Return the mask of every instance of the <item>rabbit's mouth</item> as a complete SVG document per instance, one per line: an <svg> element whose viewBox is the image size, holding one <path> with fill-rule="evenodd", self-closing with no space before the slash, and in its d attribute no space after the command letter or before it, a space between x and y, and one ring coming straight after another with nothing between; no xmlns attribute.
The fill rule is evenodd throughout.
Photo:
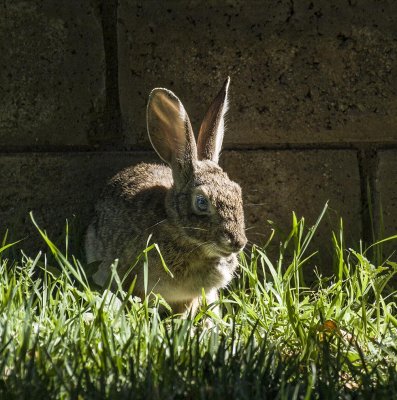
<svg viewBox="0 0 397 400"><path fill-rule="evenodd" d="M229 255L233 254L233 252L229 250L227 251L226 251L222 249L218 249L218 252L221 256L226 257L231 256Z"/></svg>
<svg viewBox="0 0 397 400"><path fill-rule="evenodd" d="M214 255L225 258L226 257L230 257L235 251L228 247L223 246L220 244L215 244L212 248Z"/></svg>
<svg viewBox="0 0 397 400"><path fill-rule="evenodd" d="M210 242L204 247L206 256L211 258L215 257L217 258L219 257L224 258L228 257L234 253L230 250L225 248L219 244L214 242Z"/></svg>
<svg viewBox="0 0 397 400"><path fill-rule="evenodd" d="M220 250L224 252L228 255L230 255L234 253L238 253L242 251L246 244L247 240L245 236L240 234L225 233L225 234L221 236L219 245L218 246Z"/></svg>

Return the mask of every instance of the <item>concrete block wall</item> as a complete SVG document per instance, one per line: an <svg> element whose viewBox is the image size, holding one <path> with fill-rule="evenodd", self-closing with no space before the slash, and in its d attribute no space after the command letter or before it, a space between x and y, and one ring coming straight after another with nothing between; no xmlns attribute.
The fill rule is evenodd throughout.
<svg viewBox="0 0 397 400"><path fill-rule="evenodd" d="M85 0L74 2L55 0L4 0L0 5L0 234L8 228L13 238L26 238L21 246L36 249L42 245L28 218L28 211L33 210L38 221L56 238L62 236L65 218L77 219L82 231L92 216L93 205L107 179L123 167L144 160L157 161L146 135L145 110L148 94L153 87L166 87L174 91L184 103L196 131L209 104L227 75L231 75L230 104L222 164L231 177L243 185L247 224L252 242L265 242L274 223L283 232L288 232L292 210L313 224L328 199L330 210L316 240L321 247L330 242L330 230L338 228L340 216L344 219L347 242L355 245L361 238L370 243L374 232L397 233L396 181L397 177L397 3L391 0L246 1L228 0L189 1ZM374 224L370 218L369 204L375 213ZM380 219L380 207L385 218Z"/></svg>

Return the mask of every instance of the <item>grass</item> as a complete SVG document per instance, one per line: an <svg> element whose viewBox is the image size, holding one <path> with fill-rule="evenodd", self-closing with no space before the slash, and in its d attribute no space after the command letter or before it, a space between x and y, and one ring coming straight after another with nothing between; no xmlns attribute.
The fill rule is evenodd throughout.
<svg viewBox="0 0 397 400"><path fill-rule="evenodd" d="M309 289L304 282L305 270L312 268L311 240L321 219L309 229L293 215L291 232L275 260L269 255L267 247L253 247L249 254L242 254L239 275L228 290L222 291L220 301L223 316L217 317L212 311L214 304L205 304L194 320L182 320L179 316L159 317L158 306L164 301L158 296L152 295L142 301L119 289L116 293L95 291L79 261L65 251L61 252L40 229L54 263L43 253L32 258L23 254L18 261L4 258L7 242L0 246L0 325L0 398L9 399L35 398L56 399L229 399L391 399L397 396L397 335L396 292L391 289L390 281L396 277L397 264L388 260L375 264L369 259L370 249L344 249L342 229L332 237L335 258L333 278L318 277ZM212 319L214 326L206 329L205 319Z"/></svg>

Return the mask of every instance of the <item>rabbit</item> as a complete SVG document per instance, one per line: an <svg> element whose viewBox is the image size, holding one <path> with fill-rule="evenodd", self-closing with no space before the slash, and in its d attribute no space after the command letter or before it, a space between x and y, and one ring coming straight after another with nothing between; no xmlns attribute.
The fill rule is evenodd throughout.
<svg viewBox="0 0 397 400"><path fill-rule="evenodd" d="M118 257L118 276L125 277L123 285L127 289L136 277L133 295L143 297L148 290L161 295L176 313L196 313L204 289L208 303L218 300L218 289L228 285L238 265L237 254L244 248L246 241L241 187L231 180L218 164L224 133L224 122L228 104L228 91L230 80L229 76L209 108L201 125L196 143L189 118L181 102L172 91L162 88L156 88L151 91L147 107L147 128L150 141L154 149L166 165L142 163L122 170L110 180L96 206L96 215L86 231L85 248L88 263L99 262L98 270L93 275L94 282L103 287L109 282L112 262ZM148 277L145 283L143 266L138 264L130 270L136 259L147 246L149 234L152 242L158 244L161 254L172 276L164 268L159 253L154 250L148 253Z"/></svg>

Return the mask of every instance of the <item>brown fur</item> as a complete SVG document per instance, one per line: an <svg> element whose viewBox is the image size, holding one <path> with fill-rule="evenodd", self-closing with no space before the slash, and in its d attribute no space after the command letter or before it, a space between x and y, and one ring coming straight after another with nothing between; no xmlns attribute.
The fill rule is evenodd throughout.
<svg viewBox="0 0 397 400"><path fill-rule="evenodd" d="M147 244L148 236L151 235L151 242L159 245L162 255L173 277L166 272L156 251L149 252L149 268L148 291L159 292L177 313L190 308L196 309L203 287L211 301L217 299L217 289L225 286L229 283L238 264L236 253L246 244L241 190L214 161L207 159L199 160L189 121L181 104L174 94L163 89L156 89L148 104L148 127L153 146L159 154L170 166L155 164L142 164L125 169L112 178L96 206L96 216L89 227L86 236L87 262L101 261L100 266L93 279L103 286L110 277L110 264L119 257L118 273L122 278ZM136 276L135 294L142 296L144 292L144 278L142 266L139 262L126 278L124 284L127 289ZM209 211L204 215L198 214L195 203L197 194L204 195L209 201ZM225 104L213 104L211 108L223 117L220 107L226 108ZM214 129L213 134L206 132L214 144L218 132ZM178 135L178 150L172 147L174 135ZM228 82L223 96L218 96L222 101L226 101ZM175 118L177 128L172 124ZM162 135L168 136L162 141Z"/></svg>

